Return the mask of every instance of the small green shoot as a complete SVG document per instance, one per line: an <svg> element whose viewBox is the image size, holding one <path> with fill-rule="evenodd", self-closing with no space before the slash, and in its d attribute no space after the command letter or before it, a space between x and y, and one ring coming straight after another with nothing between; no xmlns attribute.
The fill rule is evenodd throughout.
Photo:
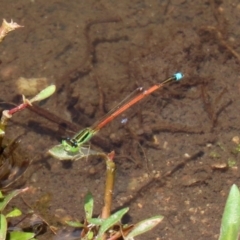
<svg viewBox="0 0 240 240"><path fill-rule="evenodd" d="M108 218L104 220L99 230L98 237L97 235L97 240L101 240L104 234L111 228L116 224L121 222L122 217L128 212L129 208L124 208L120 210L113 214Z"/></svg>
<svg viewBox="0 0 240 240"><path fill-rule="evenodd" d="M6 217L2 214L0 214L0 239L2 240L6 239L7 229L7 222Z"/></svg>
<svg viewBox="0 0 240 240"><path fill-rule="evenodd" d="M18 217L22 215L22 213L20 209L16 208L15 207L12 211L7 214L6 213L6 218Z"/></svg>
<svg viewBox="0 0 240 240"><path fill-rule="evenodd" d="M55 85L51 85L44 89L31 99L29 100L24 97L26 96L23 96L23 103L16 107L10 110L6 110L2 112L7 116L4 116L9 118L15 113L21 111L27 107L33 105L31 104L37 101L41 101L49 97L55 92L56 88L56 86Z"/></svg>
<svg viewBox="0 0 240 240"><path fill-rule="evenodd" d="M90 230L87 234L87 239L90 240L94 238L94 233L91 231Z"/></svg>
<svg viewBox="0 0 240 240"><path fill-rule="evenodd" d="M85 215L87 220L91 220L92 218L94 202L92 194L89 192L88 192L85 197L84 200L84 205ZM66 222L69 226L78 228L83 227L84 227L84 224L81 223L76 221L66 221Z"/></svg>
<svg viewBox="0 0 240 240"><path fill-rule="evenodd" d="M17 112L21 111L27 107L32 105L33 102L40 101L45 99L49 97L55 92L56 88L56 86L55 85L51 85L39 92L36 96L29 100L27 99L23 96L23 103L12 109L3 111L2 114L0 122L0 148L2 148L2 142L5 135L5 130L7 126L8 122L8 121L12 116L14 114Z"/></svg>
<svg viewBox="0 0 240 240"><path fill-rule="evenodd" d="M1 210L0 219L0 240L7 240L5 239L12 240L34 240L35 233L28 232L14 231L9 231L8 233L8 225L7 218L9 218L21 216L22 212L18 209L16 208L11 211L7 214L5 215L2 213L5 208L9 202L10 201L16 196L19 194L28 190L28 188L23 189L15 190L9 194L5 196L4 197L1 191L0 194L0 212Z"/></svg>
<svg viewBox="0 0 240 240"><path fill-rule="evenodd" d="M159 216L155 216L151 218L144 220L134 225L133 229L131 231L125 238L125 240L129 239L133 239L133 237L137 236L151 230L158 224L162 221L164 217L160 215Z"/></svg>
<svg viewBox="0 0 240 240"><path fill-rule="evenodd" d="M22 95L23 101L23 103L12 109L8 110L4 110L2 114L1 123L2 126L3 124L3 122L7 119L11 118L14 113L21 111L27 107L32 105L32 103L39 101L45 100L45 99L49 97L55 92L56 88L56 86L54 85L50 85L41 91L35 96L29 100L30 99L26 99L24 95Z"/></svg>
<svg viewBox="0 0 240 240"><path fill-rule="evenodd" d="M79 222L69 221L66 222L69 226L77 228L84 228L86 232L82 239L87 240L95 239L98 240L102 240L106 234L108 236L113 234L117 237L113 239L120 239L123 235L125 240L130 240L137 236L153 229L156 225L162 221L163 216L159 215L142 221L134 225L129 226L127 225L122 225L121 222L122 217L129 211L129 208L124 208L111 215L106 219L98 218L90 218L90 212L92 216L93 208L93 198L91 193L87 193L85 200L85 204L84 206L85 210L86 218L83 224Z"/></svg>
<svg viewBox="0 0 240 240"><path fill-rule="evenodd" d="M66 224L71 227L77 228L81 228L84 227L84 224L80 223L81 222L71 221L66 221Z"/></svg>
<svg viewBox="0 0 240 240"><path fill-rule="evenodd" d="M96 226L101 226L103 224L104 220L105 219L97 218L92 218L88 220L89 222L90 223Z"/></svg>
<svg viewBox="0 0 240 240"><path fill-rule="evenodd" d="M24 189L15 190L10 193L6 196L3 196L1 192L0 199L1 197L0 202L0 212L2 212L10 201L16 196L28 190L28 188L24 188Z"/></svg>
<svg viewBox="0 0 240 240"><path fill-rule="evenodd" d="M84 207L86 218L87 220L91 218L92 218L93 210L94 201L93 198L92 194L89 192L88 192L85 197L84 202Z"/></svg>
<svg viewBox="0 0 240 240"><path fill-rule="evenodd" d="M55 90L56 92L56 87L55 85L51 85L47 87L37 94L37 95L28 101L31 103L38 101L41 101L49 97L54 94Z"/></svg>
<svg viewBox="0 0 240 240"><path fill-rule="evenodd" d="M70 221L66 222L69 226L80 228L84 228L81 234L81 240L98 240L113 239L115 240L120 239L131 240L135 237L148 231L155 227L156 225L162 221L163 217L159 215L142 221L134 225L122 225L121 221L124 215L129 211L128 207L119 210L111 215L112 196L113 190L115 171L115 164L113 160L114 156L114 152L109 153L111 154L105 155L106 167L106 179L104 199L104 206L102 210L102 214L97 218L92 218L93 214L94 200L92 195L89 191L85 197L84 203L85 217L83 223Z"/></svg>
<svg viewBox="0 0 240 240"><path fill-rule="evenodd" d="M230 190L225 207L222 219L219 240L237 240L239 235L240 225L240 193L238 187L234 184L233 184Z"/></svg>
<svg viewBox="0 0 240 240"><path fill-rule="evenodd" d="M13 231L15 232L10 232L9 234L9 238L6 239L13 240L36 240L36 238L34 238L35 234L33 233L27 232Z"/></svg>

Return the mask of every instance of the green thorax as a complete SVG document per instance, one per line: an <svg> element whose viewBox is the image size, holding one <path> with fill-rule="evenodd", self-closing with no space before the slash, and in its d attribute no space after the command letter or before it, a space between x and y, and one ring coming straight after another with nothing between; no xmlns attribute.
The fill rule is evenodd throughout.
<svg viewBox="0 0 240 240"><path fill-rule="evenodd" d="M74 138L69 138L62 141L62 145L63 145L65 150L69 152L78 152L82 145L89 141L92 137L94 135L95 131L90 128L86 128L82 130L74 136L72 137Z"/></svg>

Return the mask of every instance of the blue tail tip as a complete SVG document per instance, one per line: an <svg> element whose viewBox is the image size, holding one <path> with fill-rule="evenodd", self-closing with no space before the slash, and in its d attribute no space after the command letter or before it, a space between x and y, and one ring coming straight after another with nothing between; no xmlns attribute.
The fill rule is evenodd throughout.
<svg viewBox="0 0 240 240"><path fill-rule="evenodd" d="M176 73L174 75L176 81L179 81L185 76L180 72Z"/></svg>

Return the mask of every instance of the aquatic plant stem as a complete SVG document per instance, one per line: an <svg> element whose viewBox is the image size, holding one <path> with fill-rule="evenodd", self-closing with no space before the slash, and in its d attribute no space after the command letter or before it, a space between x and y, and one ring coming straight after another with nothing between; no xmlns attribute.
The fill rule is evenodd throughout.
<svg viewBox="0 0 240 240"><path fill-rule="evenodd" d="M0 122L0 152L3 148L2 147L2 142L5 135L5 131L8 121L12 116L14 114L17 112L21 111L26 108L33 105L31 104L34 102L43 100L49 97L55 92L56 88L56 86L54 85L50 85L41 91L35 96L29 100L30 99L26 99L24 95L22 96L23 98L23 103L17 106L12 109L3 111L2 114Z"/></svg>
<svg viewBox="0 0 240 240"><path fill-rule="evenodd" d="M105 155L106 163L106 180L104 198L104 206L102 210L101 218L103 219L107 219L110 215L111 214L112 198L114 184L115 172L115 164L113 161L113 160L115 153L113 150L112 152L107 155ZM102 240L106 240L107 238L106 232L102 237Z"/></svg>
<svg viewBox="0 0 240 240"><path fill-rule="evenodd" d="M104 202L104 206L102 210L102 213L101 218L104 219L108 218L110 215L111 214L112 198L114 184L115 174L115 164L113 160L115 154L114 151L107 155L106 162L106 182L105 189Z"/></svg>
<svg viewBox="0 0 240 240"><path fill-rule="evenodd" d="M0 146L2 146L2 142L3 138L5 135L5 130L8 123L8 121L12 116L13 114L22 110L26 108L27 106L31 104L29 101L27 101L14 108L10 110L4 110L2 113L1 119L0 122Z"/></svg>

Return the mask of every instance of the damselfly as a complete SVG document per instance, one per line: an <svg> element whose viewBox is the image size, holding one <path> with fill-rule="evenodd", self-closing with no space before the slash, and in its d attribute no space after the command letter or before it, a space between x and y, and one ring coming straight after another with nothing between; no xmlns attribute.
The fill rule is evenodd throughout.
<svg viewBox="0 0 240 240"><path fill-rule="evenodd" d="M183 77L183 73L177 73L162 82L154 85L145 91L143 88L137 88L138 94L136 94L136 90L133 92L105 115L100 121L98 121L91 126L82 130L76 134L72 138L68 138L62 141L62 143L53 147L48 151L50 155L60 160L77 160L92 154L94 155L98 153L97 152L86 147L83 146L102 128L130 107L138 102L158 89L162 88L166 84L170 82L176 81L180 81Z"/></svg>

